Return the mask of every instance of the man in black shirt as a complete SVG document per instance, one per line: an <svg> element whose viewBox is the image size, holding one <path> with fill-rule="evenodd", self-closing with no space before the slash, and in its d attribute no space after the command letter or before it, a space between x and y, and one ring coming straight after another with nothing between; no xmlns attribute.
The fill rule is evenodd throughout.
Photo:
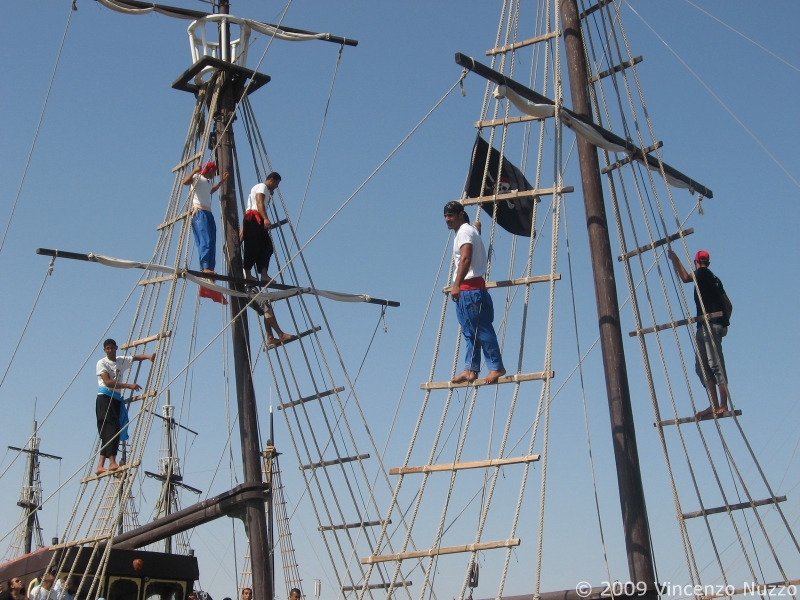
<svg viewBox="0 0 800 600"><path fill-rule="evenodd" d="M673 251L669 250L667 254L674 266L677 275L685 283L695 283L694 296L698 318L696 335L697 351L695 369L707 389L712 406L697 413L698 418L708 416L714 411L718 416L728 410L727 380L722 345L722 339L727 333L732 306L721 282L709 269L710 255L706 250L699 250L695 256L695 266L694 277L687 272ZM706 323L702 315L721 312L722 316L712 318ZM719 387L719 400L717 393Z"/></svg>

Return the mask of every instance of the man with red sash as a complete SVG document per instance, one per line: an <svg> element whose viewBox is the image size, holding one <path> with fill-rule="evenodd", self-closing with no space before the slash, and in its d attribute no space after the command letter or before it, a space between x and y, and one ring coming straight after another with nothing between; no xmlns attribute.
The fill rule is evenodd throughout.
<svg viewBox="0 0 800 600"><path fill-rule="evenodd" d="M447 228L455 232L454 249L455 276L450 294L457 306L456 313L465 341L465 370L450 381L454 383L472 382L478 378L481 361L481 349L485 355L488 372L485 380L486 384L495 384L506 372L503 363L496 334L492 324L494 317L494 310L491 297L485 287L484 277L487 269L488 257L478 229L469 223L467 215L461 203L454 201L446 204L444 208L444 216Z"/></svg>
<svg viewBox="0 0 800 600"><path fill-rule="evenodd" d="M244 270L247 277L251 277L250 271L254 265L258 274L264 280L269 280L267 270L273 251L273 245L269 233L271 223L267 215L266 209L281 181L281 176L276 172L272 172L267 177L264 183L258 183L252 188L248 198L241 235L241 240L244 246Z"/></svg>

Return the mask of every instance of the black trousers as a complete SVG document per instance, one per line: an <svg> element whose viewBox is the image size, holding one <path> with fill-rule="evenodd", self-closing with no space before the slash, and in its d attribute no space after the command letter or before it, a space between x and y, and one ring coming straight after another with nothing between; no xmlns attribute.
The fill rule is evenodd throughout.
<svg viewBox="0 0 800 600"><path fill-rule="evenodd" d="M259 273L263 270L268 270L269 262L274 251L272 242L268 231L253 218L246 217L243 224L244 233L243 238L244 251L243 266L245 271L249 271L255 265Z"/></svg>
<svg viewBox="0 0 800 600"><path fill-rule="evenodd" d="M108 458L115 457L118 451L120 426L120 412L121 402L110 397L104 394L98 394L96 400L96 411L97 427L101 442L100 456Z"/></svg>

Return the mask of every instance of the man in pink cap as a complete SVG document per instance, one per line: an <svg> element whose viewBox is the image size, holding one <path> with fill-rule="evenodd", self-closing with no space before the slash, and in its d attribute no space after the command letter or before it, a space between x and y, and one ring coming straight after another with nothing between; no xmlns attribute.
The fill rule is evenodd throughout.
<svg viewBox="0 0 800 600"><path fill-rule="evenodd" d="M214 217L211 208L211 197L218 189L229 174L223 173L218 183L212 184L213 179L217 173L217 165L212 161L208 161L205 165L196 167L183 179L183 185L192 186L190 190L192 218L192 229L198 250L201 271L208 273L215 273L215 257L216 229Z"/></svg>
<svg viewBox="0 0 800 600"><path fill-rule="evenodd" d="M727 379L721 339L727 334L732 307L721 281L709 270L710 256L707 251L701 250L696 253L694 262L696 268L693 274L689 274L673 251L669 249L668 256L674 266L677 276L685 283L696 282L694 293L697 315L697 325L696 340L697 350L695 368L696 372L703 382L708 392L712 406L697 413L697 417L705 417L714 412L719 416L728 410L728 402ZM722 315L705 321L703 314L722 313ZM719 387L719 398L717 393Z"/></svg>

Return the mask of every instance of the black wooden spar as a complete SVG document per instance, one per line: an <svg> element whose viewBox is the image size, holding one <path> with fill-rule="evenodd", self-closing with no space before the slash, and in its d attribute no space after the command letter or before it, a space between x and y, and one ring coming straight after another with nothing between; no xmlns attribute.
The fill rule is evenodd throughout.
<svg viewBox="0 0 800 600"><path fill-rule="evenodd" d="M573 110L561 107L567 114L591 127L601 136L609 142L625 148L627 152L639 159L646 161L650 167L658 169L662 166L666 174L686 184L693 190L707 198L713 198L713 191L662 161L661 163L654 157L631 142L592 122L591 118L582 114L575 106L573 97ZM538 104L554 105L554 101L540 94L520 83L461 53L456 53L455 60L457 64L498 85L504 85L525 99Z"/></svg>

